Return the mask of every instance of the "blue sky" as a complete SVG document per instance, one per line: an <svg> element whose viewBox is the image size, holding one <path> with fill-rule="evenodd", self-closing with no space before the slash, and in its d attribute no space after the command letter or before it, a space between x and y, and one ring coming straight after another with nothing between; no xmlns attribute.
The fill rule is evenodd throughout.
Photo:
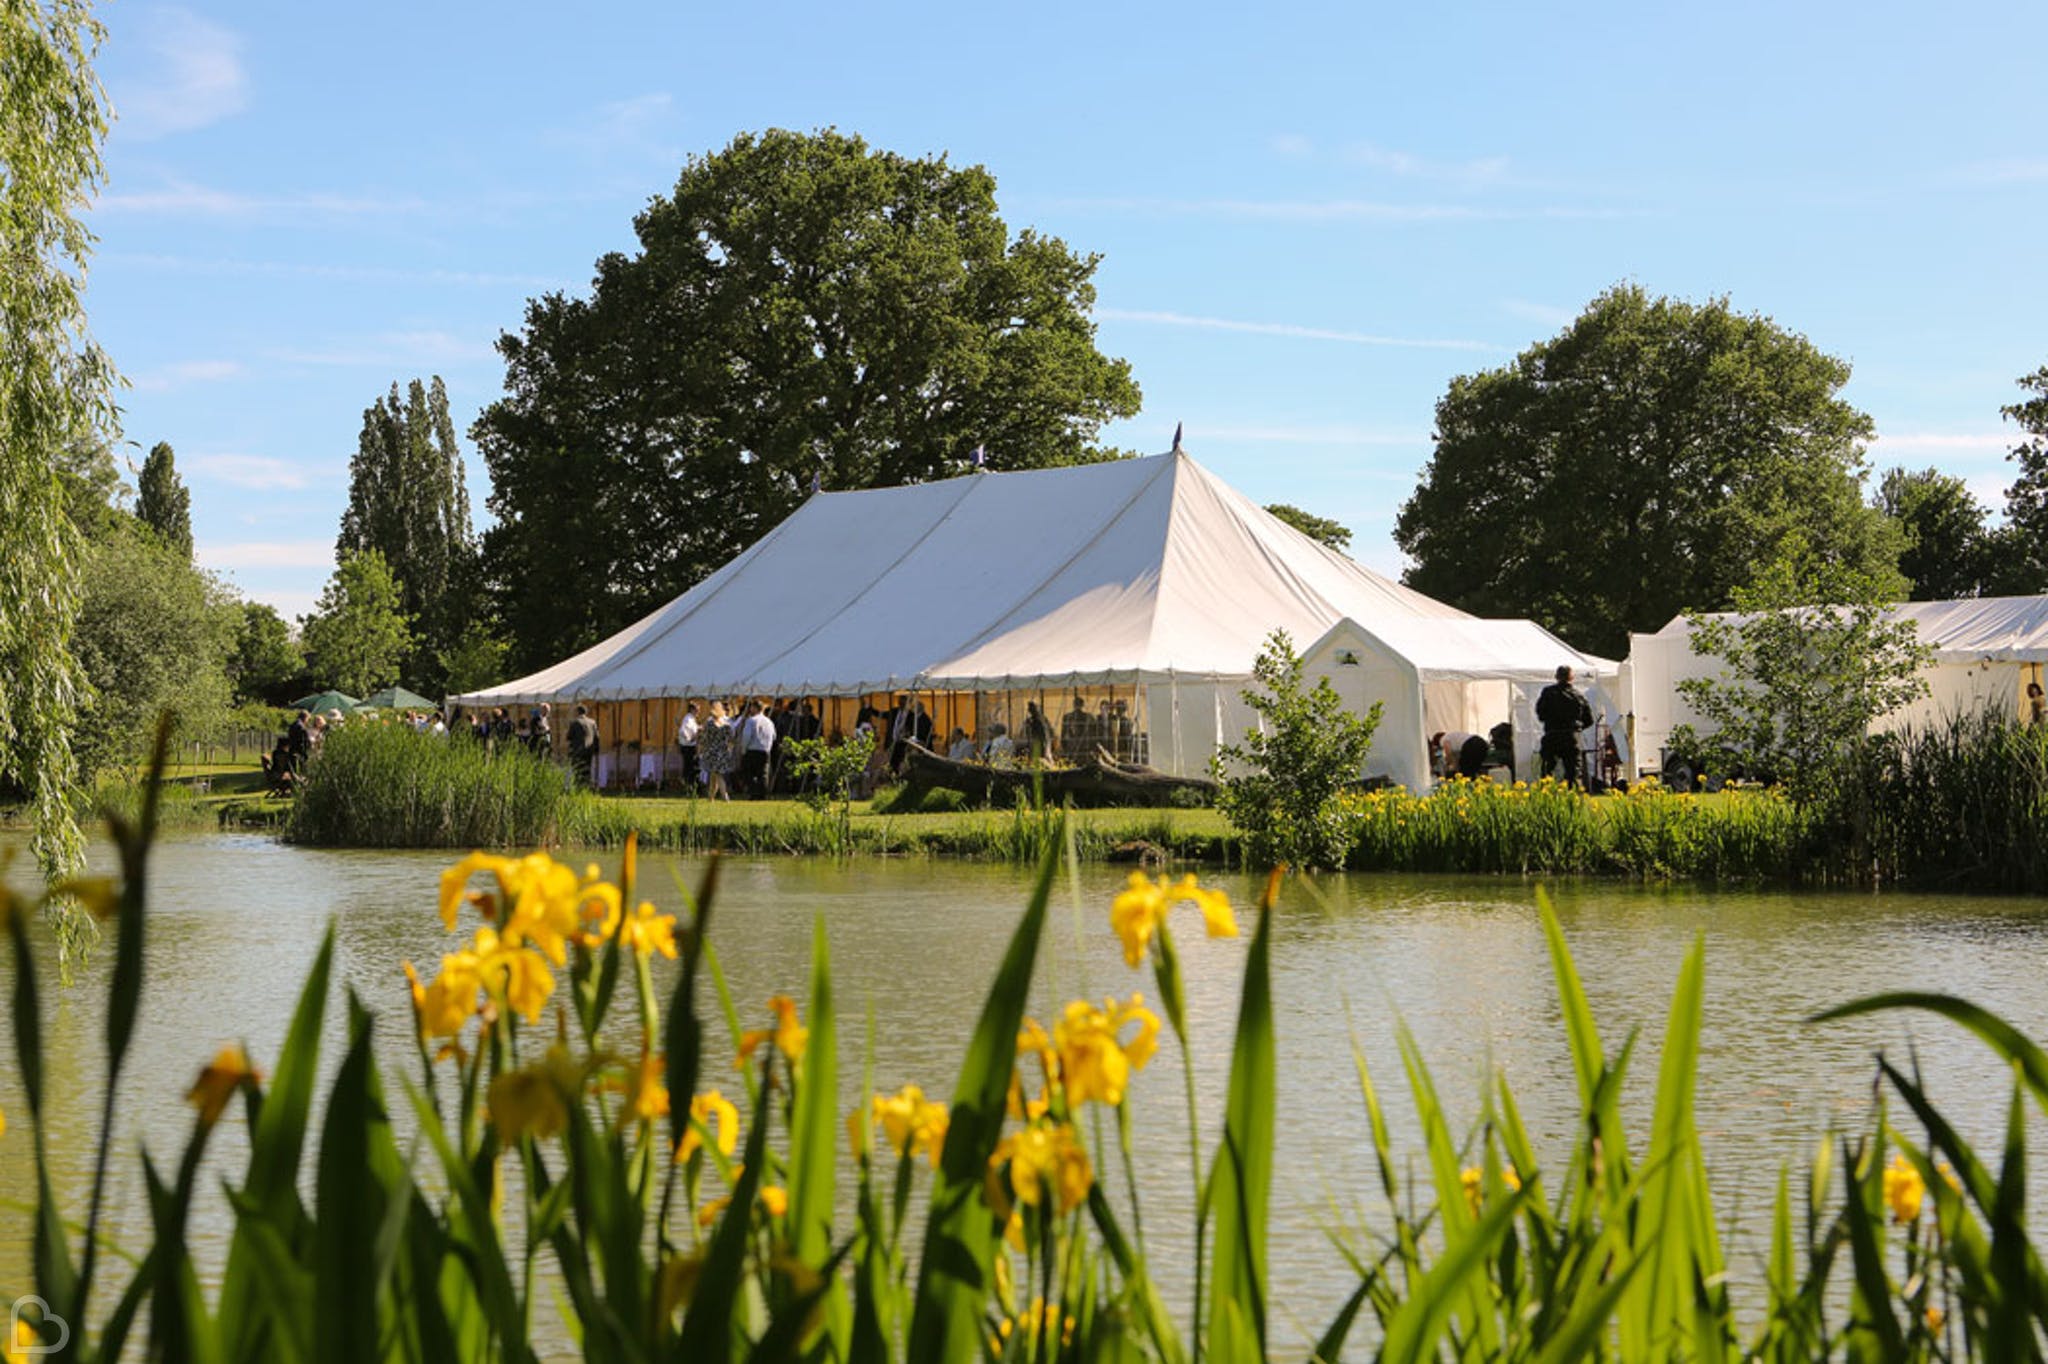
<svg viewBox="0 0 2048 1364"><path fill-rule="evenodd" d="M599 254L631 246L630 218L685 162L748 129L834 126L905 154L943 153L994 172L1005 218L1099 253L1099 345L1133 363L1146 407L1107 436L1124 447L1164 450L1178 421L1194 455L1260 501L1291 501L1352 526L1359 560L1398 573L1390 525L1428 455L1432 408L1452 375L1502 363L1616 281L1766 313L1855 365L1848 396L1878 420L1873 465L1942 466L1999 503L2014 379L2048 362L2048 281L2039 246L2048 211L2048 126L2038 106L2048 7L1779 4L1762 5L817 6L217 5L109 4L100 72L116 108L88 296L95 333L133 384L124 399L128 457L169 439L192 492L199 559L292 615L307 610L326 576L362 410L394 381L443 374L461 428L502 389L493 342L540 290L583 289ZM464 436L478 507L487 481Z"/></svg>

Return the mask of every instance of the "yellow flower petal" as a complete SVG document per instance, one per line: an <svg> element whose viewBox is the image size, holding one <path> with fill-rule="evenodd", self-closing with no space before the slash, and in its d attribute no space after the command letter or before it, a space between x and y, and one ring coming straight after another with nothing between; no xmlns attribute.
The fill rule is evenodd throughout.
<svg viewBox="0 0 2048 1364"><path fill-rule="evenodd" d="M215 1123L234 1092L244 1085L256 1083L257 1075L240 1044L231 1044L221 1048L213 1062L202 1070L186 1097L188 1102L198 1109L201 1125L210 1126Z"/></svg>

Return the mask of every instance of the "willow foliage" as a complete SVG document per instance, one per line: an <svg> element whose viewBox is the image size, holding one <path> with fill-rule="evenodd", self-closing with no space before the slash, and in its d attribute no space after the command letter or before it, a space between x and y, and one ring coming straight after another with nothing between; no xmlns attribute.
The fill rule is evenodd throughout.
<svg viewBox="0 0 2048 1364"><path fill-rule="evenodd" d="M0 676L0 778L25 788L37 812L35 851L49 870L78 863L83 850L69 801L75 779L67 732L79 700L80 673L69 644L78 605L76 537L66 518L57 465L61 450L105 436L115 425L113 367L90 339L83 300L84 265L93 239L78 215L103 176L100 148L107 129L107 105L91 65L104 32L82 0L31 0L0 8L0 227L0 463Z"/></svg>

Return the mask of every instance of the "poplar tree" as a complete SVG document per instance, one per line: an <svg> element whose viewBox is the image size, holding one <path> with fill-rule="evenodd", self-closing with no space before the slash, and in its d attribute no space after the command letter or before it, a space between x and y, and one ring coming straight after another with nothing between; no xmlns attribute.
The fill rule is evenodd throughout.
<svg viewBox="0 0 2048 1364"><path fill-rule="evenodd" d="M78 216L102 181L107 107L92 67L104 31L83 0L29 0L0 6L0 258L0 494L0 716L0 780L24 789L35 811L34 851L49 874L82 861L82 843L72 814L76 772L69 739L82 677L70 643L79 600L77 535L69 520L58 461L67 448L108 440L116 427L113 367L88 335L82 272L93 239Z"/></svg>
<svg viewBox="0 0 2048 1364"><path fill-rule="evenodd" d="M431 688L441 680L440 654L457 646L472 611L474 546L463 466L443 382L437 375L428 385L413 379L402 396L397 384L365 411L337 546L338 559L372 549L380 554L399 586L403 614L416 624L415 648L404 661L408 682Z"/></svg>
<svg viewBox="0 0 2048 1364"><path fill-rule="evenodd" d="M136 516L153 530L165 547L190 560L194 551L190 517L190 493L176 472L173 449L168 442L158 442L149 452L138 475Z"/></svg>

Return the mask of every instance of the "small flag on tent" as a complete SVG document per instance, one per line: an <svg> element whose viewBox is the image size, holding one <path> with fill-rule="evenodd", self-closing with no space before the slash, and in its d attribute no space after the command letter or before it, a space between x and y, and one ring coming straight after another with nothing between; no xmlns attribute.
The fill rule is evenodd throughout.
<svg viewBox="0 0 2048 1364"><path fill-rule="evenodd" d="M1171 447L1171 452L1177 453L1182 451L1183 423L1177 423Z"/></svg>
<svg viewBox="0 0 2048 1364"><path fill-rule="evenodd" d="M815 494L820 493L822 485L821 471L814 470L810 485L810 493Z"/></svg>
<svg viewBox="0 0 2048 1364"><path fill-rule="evenodd" d="M970 464L977 469L985 468L987 459L985 447L977 444L970 457Z"/></svg>

